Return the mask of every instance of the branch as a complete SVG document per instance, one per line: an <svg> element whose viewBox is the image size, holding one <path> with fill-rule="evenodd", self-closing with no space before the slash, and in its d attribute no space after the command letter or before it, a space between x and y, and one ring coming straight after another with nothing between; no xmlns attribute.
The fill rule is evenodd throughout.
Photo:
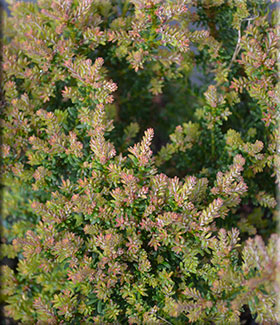
<svg viewBox="0 0 280 325"><path fill-rule="evenodd" d="M241 40L241 23L244 21L249 21L248 26L249 27L251 23L251 21L259 17L259 15L255 16L249 18L246 18L241 21L240 26L238 30L238 38L234 53L231 60L230 64L228 68L230 70L231 67L236 58L239 53L241 48L240 44Z"/></svg>

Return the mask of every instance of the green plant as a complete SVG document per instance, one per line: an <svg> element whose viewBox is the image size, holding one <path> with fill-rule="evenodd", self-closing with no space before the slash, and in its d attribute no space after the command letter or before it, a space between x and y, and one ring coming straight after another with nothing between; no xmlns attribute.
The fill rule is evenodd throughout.
<svg viewBox="0 0 280 325"><path fill-rule="evenodd" d="M44 1L36 3L15 3L11 9L12 17L5 19L4 70L5 109L2 115L4 168L2 177L4 205L2 255L19 260L16 271L4 265L2 273L2 297L7 315L24 323L137 323L184 324L188 322L208 324L238 323L244 306L248 306L258 322L276 324L280 318L277 308L278 283L277 278L279 237L276 233L276 206L274 182L278 182L279 156L277 152L277 99L279 88L277 81L278 26L268 19L269 7L265 2L243 1L136 1ZM200 89L191 82L190 74L195 64L206 77ZM171 129L180 124L170 136L170 142L162 146L167 139L165 128ZM214 74L215 86L206 78L210 72ZM203 30L196 30L195 24L203 24ZM158 111L158 118L149 118Z"/></svg>

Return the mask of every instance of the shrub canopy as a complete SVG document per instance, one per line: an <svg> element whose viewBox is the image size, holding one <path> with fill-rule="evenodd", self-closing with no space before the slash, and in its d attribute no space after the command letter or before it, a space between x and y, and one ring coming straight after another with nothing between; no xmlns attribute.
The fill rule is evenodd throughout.
<svg viewBox="0 0 280 325"><path fill-rule="evenodd" d="M279 106L278 60L279 30L276 10L267 1L239 0L121 0L40 0L35 3L11 2L11 16L4 19L3 74L4 98L2 116L3 140L3 169L2 174L3 198L2 255L18 260L15 271L5 265L2 269L3 297L6 315L27 324L117 323L122 324L183 324L190 322L197 324L237 324L246 306L259 323L275 324L279 321L277 268L279 272L279 237L276 233L276 185L280 181L279 134L278 124Z"/></svg>

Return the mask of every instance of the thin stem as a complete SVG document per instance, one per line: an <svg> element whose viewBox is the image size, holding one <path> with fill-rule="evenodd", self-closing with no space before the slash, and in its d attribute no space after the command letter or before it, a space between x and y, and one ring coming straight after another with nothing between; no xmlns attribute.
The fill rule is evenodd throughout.
<svg viewBox="0 0 280 325"><path fill-rule="evenodd" d="M211 131L211 155L213 159L215 155L215 141L214 130L214 126L213 129Z"/></svg>
<svg viewBox="0 0 280 325"><path fill-rule="evenodd" d="M171 323L165 319L158 315L157 316L158 318L162 320L168 324L172 325L172 323Z"/></svg>
<svg viewBox="0 0 280 325"><path fill-rule="evenodd" d="M240 27L238 31L238 38L234 53L231 60L230 64L228 68L230 71L230 69L238 54L241 48L240 46L241 38L241 24Z"/></svg>
<svg viewBox="0 0 280 325"><path fill-rule="evenodd" d="M242 35L241 37L241 22L238 30L238 38L235 50L233 55L229 66L228 69L230 69L237 56L240 51L241 47L240 44ZM249 21L248 26L249 27L252 20L257 19L259 15L252 17L243 19L242 21Z"/></svg>

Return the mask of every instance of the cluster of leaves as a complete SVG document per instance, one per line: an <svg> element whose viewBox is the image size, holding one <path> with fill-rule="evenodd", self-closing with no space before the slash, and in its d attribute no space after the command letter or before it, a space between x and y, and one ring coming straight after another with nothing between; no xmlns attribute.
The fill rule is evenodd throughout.
<svg viewBox="0 0 280 325"><path fill-rule="evenodd" d="M131 0L122 1L112 0L39 0L36 4L16 2L11 5L11 17L5 19L4 72L5 109L2 115L3 137L3 152L4 220L2 235L2 255L19 260L15 271L4 265L2 272L3 289L1 293L7 315L24 323L52 324L83 323L159 324L212 323L238 323L243 307L248 306L258 322L277 323L280 319L277 303L279 288L277 277L279 237L275 234L275 223L272 219L276 206L274 182L278 182L280 161L278 152L277 107L279 91L276 78L279 31L268 19L268 4L247 1ZM196 65L204 75L214 74L215 86L206 79L200 90L190 81L190 72ZM166 137L166 120L170 116L170 129L179 121L166 146L160 146ZM152 144L154 130L148 126L155 122L157 146ZM132 140L139 135L144 132L142 140L133 145ZM228 32L236 36L233 42L229 41ZM247 239L248 235L259 233L256 237ZM159 117L149 117L159 110ZM160 151L153 157L152 148Z"/></svg>
<svg viewBox="0 0 280 325"><path fill-rule="evenodd" d="M209 49L201 48L195 61L205 76L211 72L216 84L208 84L202 91L192 94L199 97L188 123L179 124L171 135L168 143L160 148L156 158L156 164L160 169L171 175L181 175L194 174L214 180L217 170L222 170L232 162L233 157L237 154L242 154L246 161L244 176L248 191L241 204L246 209L249 205L253 214L257 215L260 210L262 215L270 218L270 226L266 227L267 235L263 229L266 221L259 218L242 228L244 232L255 233L259 231L268 236L275 227L275 223L272 219L276 204L276 191L275 182L279 184L279 155L277 151L279 140L278 122L279 118L279 85L278 81L279 59L279 25L275 24L277 9L270 15L268 4L253 1L248 4L242 1L230 5L223 1L208 3L198 9L197 24L208 24L210 36L214 36L218 44L218 55L214 56ZM234 42L230 42L229 31L232 35L237 34ZM210 64L206 65L201 60L201 56L209 60ZM227 33L222 32L227 24ZM231 5L235 7L236 11L232 11ZM223 22L225 18L229 19L227 23Z"/></svg>

